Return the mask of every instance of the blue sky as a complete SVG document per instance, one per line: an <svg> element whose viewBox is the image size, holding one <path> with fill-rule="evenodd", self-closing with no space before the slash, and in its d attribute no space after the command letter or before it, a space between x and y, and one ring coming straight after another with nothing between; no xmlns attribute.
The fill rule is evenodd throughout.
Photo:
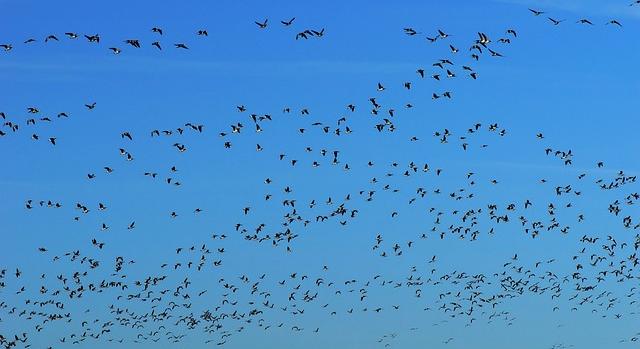
<svg viewBox="0 0 640 349"><path fill-rule="evenodd" d="M640 58L636 43L639 10L625 1L515 1L387 2L216 2L160 3L115 1L88 5L77 0L61 4L2 0L4 16L0 43L12 43L12 51L0 53L0 110L22 127L0 139L3 148L0 263L0 268L25 270L22 280L9 279L0 300L16 305L24 299L14 291L24 284L36 297L41 272L49 277L81 268L68 262L50 263L52 256L78 249L103 262L96 279L107 277L116 255L137 261L126 269L130 280L160 273L159 264L176 262L175 247L202 246L225 247L224 267L197 274L185 270L169 273L178 283L189 274L197 289L209 288L211 298L194 300L194 307L204 308L218 302L217 280L267 274L275 298L286 303L287 292L274 285L295 271L340 282L349 279L367 280L380 273L392 281L409 277L412 265L428 275L430 256L438 255L437 275L458 271L491 274L501 272L515 252L524 266L552 258L559 260L548 268L563 276L576 268L570 257L583 247L578 241L584 234L630 241L634 234L606 211L608 204L634 190L602 192L594 183L597 179L637 174L635 114L639 106L640 77L636 65ZM412 289L371 288L367 307L384 306L382 314L327 315L323 303L338 310L364 306L356 298L335 297L330 290L302 316L272 313L264 321L305 327L293 335L288 328L266 331L251 326L228 341L226 348L263 347L355 348L385 346L376 340L386 334L398 334L389 344L402 349L420 345L442 347L548 348L557 343L583 348L628 347L620 342L640 331L632 307L617 321L585 308L570 312L569 289L557 303L544 296L523 295L500 306L517 320L488 323L482 316L470 327L466 318L450 318L437 310L422 310L437 303L437 287L424 289L423 299L415 299ZM478 241L432 237L418 241L433 225L434 215L425 213L431 206L443 211L534 201L532 217L544 215L548 203L564 204L572 198L556 197L552 188L569 184L585 192L573 209L558 214L573 227L567 236L556 231L533 239L521 231L515 213L510 224L496 227L494 236L485 233L494 225L482 218ZM265 222L268 231L278 230L285 210L279 201L296 197L300 212L314 198L321 208L328 196L338 203L349 193L376 189L376 199L369 203L357 198L349 205L360 210L358 218L343 227L335 221L298 228L292 252L243 240L233 228L240 221L250 228ZM89 295L69 307L81 317L109 319L110 295ZM396 132L376 132L368 98L375 96L384 108L395 108ZM33 347L45 347L81 327L77 320L69 325L55 324L32 336ZM487 33L504 58L483 55L478 63L470 61L467 49L479 32ZM384 258L371 249L379 232L387 248L413 240L417 245L399 257ZM455 61L457 77L438 82L428 77L437 70L431 63L444 58ZM183 136L151 138L150 131L180 128L187 122L206 125L202 135L188 130ZM32 331L33 324L13 318L2 309L2 332ZM342 115L354 133L340 136L325 135L313 122L334 126ZM189 336L179 346L205 347L208 336L197 330L181 330ZM545 148L572 150L574 163L570 167L543 152ZM443 191L413 206L407 204L418 186ZM55 120L50 124L25 125L28 106ZM226 150L219 134L239 121L247 126L241 134L224 137L234 144ZM404 178L402 174L409 162L431 165L432 172ZM101 35L100 45L64 38L66 31ZM477 122L484 130L468 140L471 149L462 151L458 138ZM27 199L63 202L61 209L24 208ZM474 200L455 202L443 196L462 187L475 193ZM264 131L255 134L248 113L273 115L273 122L260 123ZM296 32L326 28L324 37L295 41ZM340 150L341 165L333 167L319 149ZM554 18L567 20L554 27L544 16L534 17L526 8L542 9ZM495 43L510 27L519 33L509 45ZM431 45L423 37L436 35L438 28L452 35ZM446 145L432 134L447 128L454 134ZM114 328L113 338L135 338L135 331ZM612 283L608 290L622 298L629 285ZM466 78L461 64L473 64L479 79ZM282 152L301 162L295 168L277 158ZM492 122L507 130L503 137L485 130ZM79 346L109 348L111 343L92 340ZM432 100L431 94L453 91L453 99ZM92 209L86 216L73 209L78 201ZM184 184L179 188L162 183L168 175ZM143 48L126 47L125 39L140 39ZM260 31L253 22L269 18L269 28ZM135 157L128 163L117 151L123 147ZM91 238L106 242L103 251L91 247ZM285 29L278 21L296 16L293 26ZM469 188L466 173L475 172L476 187ZM149 43L160 38L164 49L159 53ZM422 33L414 37L402 34L406 26ZM583 17L594 21L594 27L574 23ZM154 25L164 28L163 38L149 31ZM42 42L50 33L59 36L60 42ZM213 233L230 235L225 241L211 240ZM584 212L586 223L574 223L577 212ZM400 191L396 194L381 189L386 182ZM189 148L181 154L172 145L176 141ZM120 138L122 131L132 132L133 142ZM428 72L423 80L415 72L420 66ZM173 49L177 42L188 44L189 50ZM107 47L121 47L122 53L114 56ZM603 24L615 18L624 28ZM194 35L200 28L209 31L206 38ZM54 117L63 110L71 116L67 120ZM414 83L410 92L401 87L406 80ZM156 180L143 176L143 172L158 172ZM99 201L109 206L103 213L96 210ZM288 185L295 191L288 197L281 191ZM448 48L449 43L461 49L455 56ZM130 231L125 228L134 219L138 228ZM273 202L264 202L265 193L274 194ZM89 112L83 105L94 102L97 107ZM582 183L575 178L581 173L589 174ZM354 114L345 107L352 103L358 107ZM252 213L245 217L241 208L249 206ZM238 113L237 105L246 105L246 113ZM107 175L102 167L113 167L114 173ZM55 148L45 140L56 136ZM37 43L21 44L32 36ZM36 252L45 245L48 255ZM348 162L352 171L340 170ZM144 304L131 306L144 312ZM380 82L387 90L375 91ZM103 222L111 229L99 231ZM371 184L372 176L383 184ZM442 167L441 177L432 173Z"/></svg>

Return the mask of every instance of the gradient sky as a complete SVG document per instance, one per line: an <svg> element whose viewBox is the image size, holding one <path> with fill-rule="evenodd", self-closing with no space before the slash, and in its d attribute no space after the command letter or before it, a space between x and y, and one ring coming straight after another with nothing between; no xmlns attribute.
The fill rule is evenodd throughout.
<svg viewBox="0 0 640 349"><path fill-rule="evenodd" d="M582 234L632 236L605 210L614 195L583 183L584 196L579 209L588 219L565 236L557 232L533 240L518 229L503 228L476 241L429 238L403 256L385 259L370 250L380 232L389 243L411 240L432 227L432 220L423 213L430 206L453 210L452 202L440 197L419 207L406 207L407 198L417 186L441 186L445 194L464 185L467 171L478 174L475 206L533 200L542 213L547 202L562 202L537 182L544 177L556 185L576 183L576 175L587 171L589 184L623 170L628 175L639 173L636 152L640 82L638 41L640 8L629 7L629 0L591 1L365 1L331 2L255 1L125 2L45 2L0 0L3 16L0 26L0 43L13 43L12 52L0 52L0 110L13 120L27 120L26 107L37 107L55 122L25 127L0 139L3 154L0 169L0 269L22 268L36 293L40 273L56 275L60 269L36 249L45 245L52 255L78 249L98 255L110 267L116 255L137 260L130 279L157 272L159 264L175 259L175 247L218 243L210 239L211 233L227 233L225 268L193 278L203 287L217 284L217 278L267 274L277 281L296 271L319 275L323 265L329 265L331 279L365 279L380 273L396 279L407 276L411 265L428 271L425 261L437 254L439 271L498 272L515 252L524 264L557 257L555 268L564 275L572 270L571 257ZM299 321L309 330L297 335L285 329L268 332L253 329L232 337L227 348L348 348L383 347L375 341L384 334L397 333L392 347L501 348L547 348L559 343L582 348L631 347L617 342L640 331L638 315L614 321L586 310L550 312L554 304L545 297L523 296L502 306L518 319L513 324L480 322L467 328L464 320L448 319L437 311L425 312L408 290L383 289L369 301L399 304L404 311L332 317L316 310ZM370 177L382 178L394 160L404 166L410 161L444 169L444 176L393 179L403 195L382 194L370 205L359 203L360 218L343 228L339 224L311 225L292 246L293 253L241 240L232 229L236 222L264 223L276 228L285 209L263 201L266 191L281 196L282 187L291 186L301 203L337 198L370 187ZM502 58L484 56L476 65L478 81L460 77L449 81L419 80L414 70L452 56L445 41L429 45L423 37L444 29L463 55L480 30L496 40L512 27L519 36L501 50ZM475 123L497 123L508 132L505 137L483 133L465 153L457 141L443 146L432 134L447 127L458 137ZM397 108L396 132L381 134L374 131L367 98L379 95L385 105ZM180 140L189 150L180 154L171 145L176 138L149 138L152 129L174 129L188 122L206 125L202 136L188 131ZM344 114L355 132L347 137L328 137L309 126L311 122L333 123ZM326 161L317 170L309 165L321 148L341 150L341 159L354 169L346 172ZM261 134L254 133L247 115L238 113L235 106L244 104L250 113L274 115ZM217 134L238 121L249 126L228 151ZM54 325L33 339L33 348L45 348L65 333L64 325ZM166 177L174 164L183 187L175 188L141 175L148 170ZM76 309L92 308L96 317L104 316L109 300L88 297ZM66 31L102 35L100 46L62 38ZM572 167L544 154L546 146L575 153ZM23 208L27 199L63 202L63 209ZM205 348L203 333L195 330L177 347ZM294 40L297 30L326 28L322 39ZM557 27L542 17L533 17L527 7L543 9L552 17L567 20ZM165 29L162 53L148 45L158 37L149 30L156 25ZM26 323L14 323L1 312L0 332L19 331ZM74 223L76 201L90 206L93 212ZM16 302L15 284L0 292L0 301ZM281 152L302 162L294 168L276 160ZM432 92L453 91L453 99L432 101ZM75 347L110 348L112 343L90 341ZM123 146L136 158L129 164L117 152ZM402 33L404 27L412 27L424 34L412 38ZM140 50L125 46L124 39L141 39ZM94 237L107 245L98 253L89 243ZM260 31L253 22L269 18L270 27ZM285 29L278 21L296 16L293 27ZM134 143L119 138L125 129L134 135ZM48 34L57 34L61 42L43 43ZM590 18L594 27L575 24L579 18ZM103 214L94 209L99 201L110 206ZM189 51L171 48L174 42L187 43ZM124 51L113 56L106 48L115 45ZM401 87L406 80L415 83L410 93ZM375 89L379 81L388 88L381 96ZM345 105L356 104L359 112L350 115ZM603 24L615 17L624 28ZM207 39L194 35L198 29L208 29ZM253 214L243 218L244 206L252 206ZM115 172L107 177L101 167L112 166ZM68 119L54 118L61 110L71 115ZM58 137L55 148L46 142L47 137ZM107 233L98 229L103 221L111 226ZM310 129L303 137L295 131L302 126ZM127 231L126 226L135 219L137 230ZM89 112L83 104L94 102L98 106ZM21 44L31 36L39 41L30 45ZM275 181L269 189L262 181L268 177ZM191 214L197 206L205 211L199 216ZM302 108L309 108L310 116L300 117ZM29 138L35 131L42 139L36 142ZM306 145L314 148L314 155L304 153ZM416 107L408 111L401 106L410 102ZM292 108L291 115L281 113L284 106ZM605 161L605 168L595 169L597 161ZM391 211L400 211L399 218L390 219ZM96 173L96 180L86 180L87 173ZM144 342L139 348L158 347ZM307 331L320 326L318 335ZM254 151L257 142L266 150Z"/></svg>

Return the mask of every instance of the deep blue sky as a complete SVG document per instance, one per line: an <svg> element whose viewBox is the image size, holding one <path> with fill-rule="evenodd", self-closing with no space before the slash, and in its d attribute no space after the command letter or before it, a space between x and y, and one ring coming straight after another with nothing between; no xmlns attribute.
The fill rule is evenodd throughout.
<svg viewBox="0 0 640 349"><path fill-rule="evenodd" d="M75 271L70 264L51 265L50 257L36 252L43 245L54 255L77 249L100 257L107 276L116 255L136 260L130 278L159 273L158 265L175 260L175 248L203 244L225 248L224 268L195 277L200 290L217 284L217 279L267 273L273 284L295 271L319 276L323 265L331 266L327 278L366 280L380 273L395 281L408 276L412 265L428 274L427 260L438 254L438 272L495 273L517 252L525 265L552 258L559 259L554 269L563 276L575 269L570 257L580 249L578 239L584 234L632 237L606 210L608 203L629 192L603 193L592 183L599 178L613 178L620 169L628 175L637 174L637 115L640 86L638 38L640 12L626 1L422 1L276 2L196 1L184 3L114 1L88 4L1 0L0 44L13 44L11 52L0 52L0 110L22 127L0 139L3 155L0 170L0 268L25 270L22 281L9 280L0 300L18 303L14 288L25 283L37 294L39 275ZM557 313L548 297L522 297L503 305L517 320L507 327L505 321L487 325L485 318L467 328L465 320L449 319L439 311L422 312L423 305L438 298L425 289L425 299L416 302L411 290L384 289L373 290L369 306L399 304L402 311L331 317L321 310L294 320L306 329L295 335L285 329L266 332L252 328L228 341L227 348L261 347L357 348L383 346L375 341L384 334L397 333L393 347L441 346L444 339L456 337L445 347L546 348L559 342L581 348L614 347L640 330L637 314L619 320L605 319L585 308L571 313L567 292ZM571 234L550 233L534 240L523 234L515 218L488 237L489 222L483 219L479 241L431 238L419 241L401 257L381 258L371 247L381 232L388 247L411 240L432 228L434 216L424 214L430 206L446 212L456 209L532 201L541 216L548 202L567 203L553 194L553 186L571 184L585 193L570 217L584 211L587 223L573 223ZM244 241L232 230L236 222L279 229L285 185L293 188L301 210L311 199L340 201L346 194L372 188L372 176L401 190L398 194L383 191L378 183L374 202L353 202L361 215L344 228L335 222L301 228L292 253ZM436 195L415 207L406 205L418 186L443 189L443 195L467 185L466 172L477 173L474 203L458 203ZM387 108L397 109L395 133L376 133L368 99L375 96ZM489 34L502 58L483 55L479 62L470 62L467 49L479 31ZM150 138L151 129L174 129L188 122L206 125L202 135L188 131L180 138ZM437 70L431 64L441 58L453 59L458 77L437 82L427 77ZM319 122L332 126L343 115L355 133L339 137L325 135L310 123ZM400 176L410 161L444 169L443 176ZM33 339L33 348L47 347L50 339L69 333L57 324ZM238 122L247 126L227 150L218 134ZM469 141L471 148L464 153L457 138L476 123L483 123L483 132ZM77 308L93 307L96 317L107 317L108 297L97 296ZM575 164L565 167L560 160L544 154L545 147L573 151ZM318 154L321 149L340 150L341 165L348 162L353 169L347 173ZM55 122L26 126L27 107L36 107ZM66 31L101 35L100 45L64 38ZM27 199L58 201L63 209L23 208ZM248 114L271 114L275 121L261 124L264 131L256 135ZM205 348L202 332L195 329L181 345ZM295 41L296 32L325 28L325 37ZM328 296L319 303L346 310L352 301ZM567 21L553 27L544 16L534 17L526 8L544 9L551 17ZM13 323L3 310L1 328L18 331L27 323ZM92 212L74 223L76 201L90 207ZM431 45L424 38L440 29L452 36ZM510 27L519 33L509 45L495 43ZM433 134L446 128L454 133L448 144L441 144ZM294 168L276 159L281 152L301 162ZM432 101L430 94L453 90L453 99ZM473 64L478 80L466 78L461 64ZM492 122L507 130L505 137L485 131ZM161 183L169 174L184 184L178 188ZM384 178L393 161L401 165L396 177ZM135 49L122 42L126 39L140 39L143 48ZM92 237L107 243L101 252L90 245ZM84 347L109 348L109 342L85 342ZM122 147L136 158L128 163L117 152ZM269 28L260 31L253 22L269 18ZM212 233L231 235L222 243L209 239ZM405 26L422 32L413 38L403 34ZM278 21L297 17L291 28L284 28ZM590 18L594 27L575 24L580 18ZM134 142L120 139L124 130L133 133ZM60 42L42 42L50 33L59 36ZM171 144L184 143L189 149L181 154ZM155 25L164 29L163 38L149 31ZM149 46L154 40L162 40L163 52ZM627 292L627 286L611 285L612 292ZM146 171L160 173L155 181L142 175ZM414 71L421 66L428 76L421 80ZM624 28L603 24L615 17ZM275 202L264 203L264 193L273 193ZM176 42L188 44L189 50L173 49ZM106 48L116 46L124 51L115 56ZM67 120L54 117L61 110L71 115ZM194 35L199 28L208 30L207 38ZM243 218L242 207L251 206L252 214ZM410 92L401 87L404 81L414 82ZM130 232L125 227L134 219L138 228ZM584 183L575 179L582 172L589 173ZM378 81L386 86L384 93L375 91ZM111 227L106 233L98 229L103 221ZM236 105L247 106L247 113L237 113ZM349 103L357 105L356 114L346 110ZM98 105L90 112L83 105L94 102ZM313 160L324 161L318 169L310 165ZM310 116L299 116L302 108L309 108ZM98 213L98 201L110 208ZM448 43L461 49L451 55ZM262 182L268 177L275 182L268 187ZM56 136L55 148L45 140ZM102 166L116 170L107 176ZM542 187L541 177L553 182ZM205 211L194 217L196 206ZM168 174L174 164L180 172ZM38 42L21 44L30 37ZM265 150L255 152L256 142Z"/></svg>

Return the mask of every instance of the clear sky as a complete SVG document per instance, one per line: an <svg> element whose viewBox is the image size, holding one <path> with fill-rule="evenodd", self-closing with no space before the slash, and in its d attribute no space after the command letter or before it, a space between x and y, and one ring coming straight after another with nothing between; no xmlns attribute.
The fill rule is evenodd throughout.
<svg viewBox="0 0 640 349"><path fill-rule="evenodd" d="M613 309L594 304L576 305L575 281L564 282L560 299L533 292L502 301L496 310L507 312L489 320L492 308L453 318L441 310L442 294L468 293L450 281L422 287L420 299L406 283L408 276L439 279L442 275L483 274L495 281L506 275L527 279L505 262L533 270L536 262L556 259L537 268L534 280L548 272L570 277L591 249L600 256L608 235L631 246L637 233L622 226L622 218L637 213L631 204L617 217L607 211L610 203L636 191L634 183L612 191L599 190L596 180L637 175L637 115L640 105L639 6L629 6L630 0L586 1L344 1L308 2L278 1L98 2L48 2L1 0L0 44L11 44L12 50L0 52L0 109L19 129L2 125L0 179L0 269L8 270L0 294L0 334L8 337L28 331L32 348L71 347L58 339L83 332L82 320L114 321L110 303L142 314L151 311L150 304L116 299L117 295L138 292L133 285L123 294L111 289L66 302L74 321L56 321L37 333L34 320L8 313L13 306L31 310L25 299L49 299L50 293L40 294L40 285L59 289L55 276L89 269L66 257L53 263L53 257L77 250L101 263L87 278L95 282L112 278L116 256L137 262L126 266L127 282L168 274L171 291L188 276L193 309L179 309L181 316L218 306L224 294L219 279L240 285L238 311L249 311L250 287L264 273L260 291L270 291L276 307L248 323L230 322L224 330L246 328L227 339L225 348L333 348L418 347L466 348L633 347L629 342L640 330L635 279L621 283L610 277L593 292L593 299L605 290ZM311 221L306 227L297 222L291 228L298 236L290 243L246 241L234 226L241 222L250 232L264 222L263 235L283 231L284 199L296 199L296 211ZM170 318L161 332L187 335L179 342L140 340L139 348L205 348L223 340L219 335L175 325ZM438 233L458 224L464 211L481 208L475 241L450 233L442 240ZM101 340L88 339L75 348L114 348L105 338L124 339L129 346L141 331L116 325ZM531 239L517 217L549 224L548 203L557 207L560 227ZM213 251L203 272L173 265L195 258L202 243ZM477 63L469 55L479 32L486 33L499 57L484 52ZM333 218L317 224L315 218L335 210L349 193L348 210L358 209L357 218ZM287 295L300 282L297 305L308 311L293 316ZM498 204L497 215L510 214L508 225L490 220L488 204ZM545 148L573 152L571 166L554 155L545 155ZM344 295L312 283L319 277L334 282ZM324 29L324 36L295 40L297 32ZM396 131L375 131L385 117L391 119ZM555 187L569 185L581 194L556 195ZM257 133L249 114L273 117L259 122L262 132ZM584 263L584 276L595 277L602 268ZM404 285L400 287L380 286L376 274ZM301 302L305 289L320 293L317 301ZM285 288L276 284L296 272L310 280L289 280ZM449 194L462 188L474 198L455 200ZM62 203L62 208L39 207L39 200ZM601 265L626 258L630 246ZM502 291L496 284L485 286L483 296ZM378 115L371 115L371 97L382 105ZM82 35L100 34L100 44L89 43ZM584 245L583 235L601 237L596 244ZM174 130L171 136L150 137L155 130ZM432 65L442 58L455 64L441 69ZM420 186L430 193L410 204ZM439 29L450 35L429 44ZM472 80L462 66L471 66L478 78ZM205 125L202 133L191 130L185 124ZM125 44L126 39L140 40L141 49ZM230 133L238 121L245 126L240 134ZM452 133L447 144L440 141L445 128ZM331 165L333 150L339 150L339 164ZM392 246L402 245L402 256L394 256ZM404 35L403 28L415 28L417 36ZM77 203L91 209L87 215L75 208ZM358 298L362 288L369 290L364 303ZM431 98L451 90L452 98ZM100 250L91 243L94 238L106 245ZM212 234L227 234L227 240L212 239ZM355 279L354 293L343 282ZM253 24L269 18L267 29ZM78 39L67 39L65 32L79 33ZM163 36L151 31L152 26L163 28ZM183 185L166 185L167 176ZM522 206L527 199L534 203L526 212ZM555 27L547 17L565 21ZM385 240L374 250L378 233ZM175 252L195 245L196 252ZM188 50L174 48L175 43L187 44ZM415 173L407 166L412 161L419 167ZM244 274L252 280L245 285L239 278ZM222 267L212 267L213 260L223 260ZM546 12L535 17L527 8ZM280 20L296 19L288 28ZM134 158L127 162L120 147ZM134 140L119 136L127 130ZM477 133L466 131L481 123ZM586 246L586 255L573 259ZM587 18L593 25L575 23ZM162 51L150 45L159 40ZM457 75L448 79L447 67ZM188 149L179 153L176 142ZM425 79L415 72L424 68ZM623 25L605 24L614 19Z"/></svg>

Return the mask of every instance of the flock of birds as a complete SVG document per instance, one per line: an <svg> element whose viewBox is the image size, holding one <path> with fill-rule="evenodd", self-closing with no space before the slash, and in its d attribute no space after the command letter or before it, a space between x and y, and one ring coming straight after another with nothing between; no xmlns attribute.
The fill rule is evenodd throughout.
<svg viewBox="0 0 640 349"><path fill-rule="evenodd" d="M371 160L349 159L349 150L308 145L298 152L272 150L256 142L255 151L266 154L273 151L273 161L286 168L332 167L340 171L367 171L372 177L363 179L361 186L339 196L299 195L295 187L265 175L261 203L238 208L238 221L229 225L228 230L212 234L208 240L175 247L172 258L137 277L135 258L116 252L112 261L104 259L110 247L108 232L137 230L146 218L141 216L124 223L109 222L109 202L60 202L51 198L25 198L24 209L36 218L39 210L56 210L73 222L96 220L96 236L87 238L87 247L51 252L47 246L36 246L37 251L61 273L26 275L21 267L0 270L0 322L25 324L22 330L9 333L1 326L0 343L4 348L32 347L32 337L61 322L66 333L50 340L47 349L95 341L131 344L143 342L181 343L196 330L207 338L206 343L225 345L244 332L254 330L313 334L322 331L322 325L310 323L304 314L313 313L329 317L385 316L388 312L408 311L393 298L378 296L388 291L411 300L416 308L471 326L479 322L513 324L519 315L509 310L511 300L533 296L544 297L554 303L552 311L586 311L613 320L637 317L640 306L639 272L640 224L631 214L640 194L626 189L638 179L622 171L608 177L597 171L580 173L573 182L559 183L543 177L539 183L541 192L550 194L546 202L525 197L506 202L478 200L478 188L501 186L499 178L469 170L452 189L438 180L449 170L419 160L381 164ZM406 202L387 214L392 221L414 207L421 207L430 225L425 231L402 234L375 233L369 250L381 258L399 258L425 246L428 240L456 239L472 242L505 231L519 231L534 240L550 234L580 234L575 248L567 257L525 261L516 253L490 272L454 270L440 263L439 255L426 256L422 265L409 265L399 278L372 271L363 278L337 278L331 272L338 266L324 265L305 270L295 268L281 273L225 271L226 242L233 238L295 254L297 243L312 229L349 229L372 205L393 198ZM398 104L386 100L385 90L395 88L378 82L373 97L344 105L340 116L325 122L310 121L311 108L285 106L279 114L253 112L243 105L234 106L239 119L217 132L221 147L230 151L238 144L254 144L255 135L279 126L278 121L297 113L303 125L291 131L304 138L310 132L322 137L348 137L355 132L382 134L395 132L400 115L411 112L413 102ZM454 43L454 37L442 29L426 36L427 42L444 45L450 54L412 72L400 88L410 96L412 87L426 80L478 79L482 59L502 60L519 33L509 27L496 37L479 31L468 43ZM207 134L209 126L193 121L170 129L124 130L120 133L122 165L107 165L82 175L89 181L100 181L102 176L118 176L119 166L137 166L137 155L127 149L141 139L170 139L171 148L181 154L190 151L189 140ZM43 111L37 106L27 106L24 119L1 113L0 139L20 136L26 130L33 141L48 141L53 147L65 141L41 126L76 115L67 111ZM461 152L482 151L510 134L506 128L494 122L478 123L459 130L444 129L433 132L434 141L443 146L454 142ZM581 202L593 200L582 194L601 191L616 197L608 205L608 213L629 233L604 236L582 233L589 216L580 209ZM178 188L183 184L177 164L168 164L164 170L136 167L142 177ZM572 167L573 152L540 145L540 154ZM324 37L324 28L300 30L294 37L298 40ZM68 40L82 39L93 44L101 43L100 35L63 33ZM192 212L166 212L172 220L185 215L207 215L208 208L193 207ZM432 92L431 100L454 98L451 89ZM378 336L378 343L391 347L397 333ZM424 183L407 192L399 189L412 178ZM139 39L125 39L124 44L137 49L143 45ZM272 26L268 19L254 21L259 31ZM276 222L265 223L259 209L269 207L268 216ZM82 308L84 298L99 299L96 306ZM99 105L90 100L81 109L90 113ZM403 33L412 37L423 33L410 26ZM280 21L282 27L294 26L295 17ZM620 341L637 342L640 334L634 334ZM164 30L154 26L152 33L162 39ZM354 117L363 111L372 116L363 121ZM62 39L51 34L42 41L49 43ZM543 11L529 9L535 18L547 14ZM546 137L539 132L531 137L541 143ZM594 161L594 169L606 167L604 161ZM185 43L176 42L175 49L189 49ZM590 19L578 19L579 24L594 25ZM623 28L618 19L605 23ZM108 48L117 55L123 48L114 46ZM565 21L547 17L554 26ZM2 44L4 51L12 51L13 44ZM162 51L160 40L149 44ZM196 35L206 37L207 29L200 29ZM37 39L28 38L24 45L35 43ZM420 325L409 329L410 333L421 330ZM406 141L421 141L416 135ZM446 337L443 345L456 340Z"/></svg>
<svg viewBox="0 0 640 349"><path fill-rule="evenodd" d="M76 32L66 32L62 34L49 34L41 41L46 44L51 44L62 41L60 39L65 39L74 41L80 39L92 44L99 44L104 41L99 33L93 34L80 34ZM141 39L123 39L119 45L112 41L113 46L109 45L108 49L114 54L120 54L123 50L123 44L128 47L139 49L142 47ZM296 33L295 40L301 39L320 38L324 36L325 32L325 28L315 29L306 28ZM152 27L149 31L157 36L151 41L150 46L160 51L163 51L164 44L160 41L165 35L164 30L159 27ZM269 18L254 22L258 28L263 30L269 28ZM285 20L279 21L283 27L288 28L294 25L295 17ZM1 43L0 48L6 52L11 52L14 48L14 43ZM203 38L210 36L207 29L198 29L195 33L196 36ZM40 41L32 36L22 42L23 45L33 45ZM190 49L185 42L176 42L171 45L177 49Z"/></svg>
<svg viewBox="0 0 640 349"><path fill-rule="evenodd" d="M594 25L594 24L590 19L586 18L582 18L577 20L575 23L589 25ZM554 25L558 25L567 20L563 19L556 19L547 16L547 19ZM622 27L621 23L617 20L616 19L612 19L605 23L605 25L614 25L620 27ZM529 9L530 12L535 16L540 16L546 14L546 12L534 9Z"/></svg>

